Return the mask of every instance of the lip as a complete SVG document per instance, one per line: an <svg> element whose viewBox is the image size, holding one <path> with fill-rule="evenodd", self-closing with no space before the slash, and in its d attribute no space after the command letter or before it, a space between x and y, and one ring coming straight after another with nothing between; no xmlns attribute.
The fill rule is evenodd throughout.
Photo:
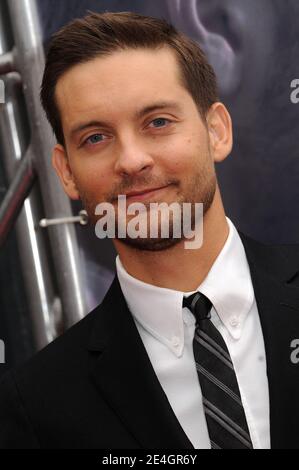
<svg viewBox="0 0 299 470"><path fill-rule="evenodd" d="M126 194L127 200L131 201L129 202L136 201L140 201L154 196L160 191L170 186L171 185L167 185L162 187L150 189L151 190L142 191L138 192L136 191Z"/></svg>

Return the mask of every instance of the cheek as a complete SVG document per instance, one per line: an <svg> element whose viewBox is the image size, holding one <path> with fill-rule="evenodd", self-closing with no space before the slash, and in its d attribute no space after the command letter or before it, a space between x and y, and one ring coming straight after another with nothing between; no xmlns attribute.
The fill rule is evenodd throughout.
<svg viewBox="0 0 299 470"><path fill-rule="evenodd" d="M200 159L200 149L199 145L192 140L192 138L188 138L178 144L174 146L164 154L165 158L164 161L168 171L177 174L181 178L185 174L194 170L194 167L199 165Z"/></svg>
<svg viewBox="0 0 299 470"><path fill-rule="evenodd" d="M74 177L78 190L87 194L94 195L98 195L104 193L108 189L108 182L112 180L103 169L93 167L82 164L73 167L72 169Z"/></svg>

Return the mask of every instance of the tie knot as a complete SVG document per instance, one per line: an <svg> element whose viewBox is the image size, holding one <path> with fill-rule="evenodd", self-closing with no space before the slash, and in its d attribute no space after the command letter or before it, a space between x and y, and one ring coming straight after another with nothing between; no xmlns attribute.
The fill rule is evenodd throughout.
<svg viewBox="0 0 299 470"><path fill-rule="evenodd" d="M199 292L197 292L188 297L183 297L183 307L187 307L194 315L196 319L196 323L198 324L202 321L211 318L211 312L212 304L210 300L203 294Z"/></svg>

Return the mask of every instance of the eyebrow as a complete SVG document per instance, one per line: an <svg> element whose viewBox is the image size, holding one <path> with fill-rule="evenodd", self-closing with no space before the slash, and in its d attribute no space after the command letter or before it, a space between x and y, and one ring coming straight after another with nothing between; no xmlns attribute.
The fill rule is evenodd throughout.
<svg viewBox="0 0 299 470"><path fill-rule="evenodd" d="M140 119L151 112L166 109L172 109L178 112L182 112L182 106L178 103L174 101L164 101L160 102L154 103L153 104L146 106L135 112L134 117L136 120ZM70 136L73 137L79 132L92 127L105 127L110 124L107 122L96 120L92 120L84 123L80 123L73 127L70 132Z"/></svg>

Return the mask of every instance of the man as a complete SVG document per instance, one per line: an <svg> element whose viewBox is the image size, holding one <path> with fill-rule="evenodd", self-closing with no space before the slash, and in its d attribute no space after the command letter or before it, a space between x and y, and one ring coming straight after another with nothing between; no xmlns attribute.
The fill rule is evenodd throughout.
<svg viewBox="0 0 299 470"><path fill-rule="evenodd" d="M53 165L69 198L82 200L93 223L98 223L97 205L110 202L118 215L118 195L125 195L128 203L143 202L148 212L153 202L203 204L203 243L200 248L186 249L184 236L174 238L175 214L171 220L170 237L115 237L117 275L102 304L80 322L21 367L4 376L0 388L0 447L5 448L75 448L220 449L299 448L297 425L299 411L296 399L299 392L296 340L299 334L298 246L269 246L258 243L239 232L225 215L215 171L215 164L224 160L232 149L232 128L230 116L224 105L218 101L215 75L199 47L164 21L128 13L91 15L71 23L55 35L48 52L41 94L42 102L57 139L52 158ZM193 211L192 225L197 227Z"/></svg>

